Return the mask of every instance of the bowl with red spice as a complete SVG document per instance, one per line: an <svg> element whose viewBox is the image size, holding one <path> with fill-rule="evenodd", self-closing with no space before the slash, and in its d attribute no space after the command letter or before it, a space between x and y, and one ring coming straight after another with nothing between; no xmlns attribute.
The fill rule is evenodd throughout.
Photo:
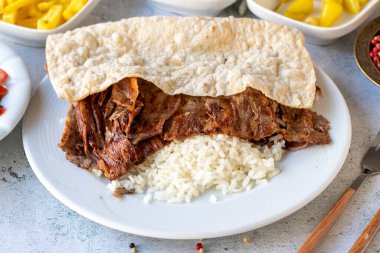
<svg viewBox="0 0 380 253"><path fill-rule="evenodd" d="M0 43L0 116L0 141L13 130L22 117L29 103L31 92L31 85L27 69L23 61L12 49L5 45Z"/></svg>
<svg viewBox="0 0 380 253"><path fill-rule="evenodd" d="M365 76L375 84L380 87L380 16L379 16L368 23L359 33L356 39L354 51L356 62L359 67Z"/></svg>

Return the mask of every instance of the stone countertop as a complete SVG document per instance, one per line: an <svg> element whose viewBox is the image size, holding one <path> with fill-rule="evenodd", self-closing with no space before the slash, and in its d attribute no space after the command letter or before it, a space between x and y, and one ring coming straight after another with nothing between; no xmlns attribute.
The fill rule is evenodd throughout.
<svg viewBox="0 0 380 253"><path fill-rule="evenodd" d="M134 242L138 247L138 252L196 252L194 240L167 240L143 237L117 231L97 224L79 215L59 202L43 187L34 174L27 160L23 149L20 123L13 132L0 142L0 215L0 252L129 252L128 244ZM330 186L317 198L300 210L280 221L268 226L242 234L202 241L207 252L295 252L334 203L360 172L360 161L369 144L380 128L380 90L363 76L355 63L353 55L353 47L357 30L333 44L325 47L306 45L314 61L334 80L346 99L352 119L353 132L351 148L346 161L341 171ZM357 192L354 198L316 252L346 252L351 246L380 207L380 176L375 176L366 181ZM101 2L91 15L82 22L83 25L141 15L163 14L151 8L142 0L108 0ZM26 62L33 85L37 84L44 75L44 49L25 47L5 41L1 41L14 49ZM367 252L380 252L380 232L369 247ZM237 15L236 5L226 10L222 15ZM252 241L248 244L243 244L243 236L249 236ZM376 14L380 14L380 9Z"/></svg>

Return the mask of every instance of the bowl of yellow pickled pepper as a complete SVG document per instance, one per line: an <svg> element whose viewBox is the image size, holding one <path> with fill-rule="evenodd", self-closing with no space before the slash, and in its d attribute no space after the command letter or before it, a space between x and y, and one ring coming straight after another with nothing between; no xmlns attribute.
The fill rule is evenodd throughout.
<svg viewBox="0 0 380 253"><path fill-rule="evenodd" d="M276 12L280 13L289 18L291 18L311 25L325 27L332 27L336 25L341 19L348 18L346 14L350 14L354 15L359 13L365 6L370 0L324 0L320 1L310 0L280 0L278 4L275 9Z"/></svg>
<svg viewBox="0 0 380 253"><path fill-rule="evenodd" d="M80 22L93 10L100 0L0 0L0 36L17 43L32 46L41 47L45 46L45 42L48 35L61 32L72 29Z"/></svg>
<svg viewBox="0 0 380 253"><path fill-rule="evenodd" d="M380 0L247 0L248 7L258 17L266 20L291 26L302 31L306 38L307 42L319 45L324 45L329 44L341 37L351 32L367 20L380 5Z"/></svg>

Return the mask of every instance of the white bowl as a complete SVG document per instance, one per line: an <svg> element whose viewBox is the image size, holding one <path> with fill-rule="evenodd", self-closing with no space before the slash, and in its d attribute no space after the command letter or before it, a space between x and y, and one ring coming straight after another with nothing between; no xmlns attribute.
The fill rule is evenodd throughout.
<svg viewBox="0 0 380 253"><path fill-rule="evenodd" d="M63 32L72 29L80 23L96 6L101 0L89 0L87 4L72 18L68 21L60 26L54 29L50 30L40 30L28 28L0 21L0 38L4 38L11 41L21 44L29 46L38 47L44 47L46 40L47 36L53 34Z"/></svg>
<svg viewBox="0 0 380 253"><path fill-rule="evenodd" d="M154 7L177 14L189 16L197 15L206 16L214 16L221 12L225 8L236 2L238 0L188 0L184 1L180 0L148 0Z"/></svg>
<svg viewBox="0 0 380 253"><path fill-rule="evenodd" d="M319 45L326 45L351 32L367 20L380 4L380 0L370 0L360 12L355 15L345 13L335 26L326 28L324 27L313 26L299 21L288 18L276 12L272 11L277 1L259 0L247 0L248 8L258 17L265 20L290 26L299 29L306 36L306 42Z"/></svg>

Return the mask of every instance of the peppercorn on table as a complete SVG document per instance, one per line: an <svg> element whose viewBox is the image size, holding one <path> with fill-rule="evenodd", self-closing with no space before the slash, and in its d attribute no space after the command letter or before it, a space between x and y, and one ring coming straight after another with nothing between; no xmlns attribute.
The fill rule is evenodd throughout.
<svg viewBox="0 0 380 253"><path fill-rule="evenodd" d="M166 240L142 237L120 232L97 224L79 215L59 202L43 187L30 168L23 149L21 135L21 124L7 137L0 142L0 212L3 216L0 220L0 233L1 237L0 252L166 252L195 252L295 252L352 180L360 173L360 159L380 127L380 89L367 80L356 66L353 54L354 40L358 30L331 45L326 47L307 45L315 63L326 71L334 80L344 95L351 113L353 127L352 146L348 157L341 171L334 181L322 194L309 204L290 216L272 225L242 234L226 237L199 241L195 240ZM379 208L380 184L380 177L376 176L363 184L341 218L329 233L316 252L347 252ZM101 2L95 10L81 25L85 25L139 15L151 15L166 14L153 9L142 0L108 0ZM36 85L45 74L43 67L45 63L44 49L32 48L13 44L4 40L0 42L10 45L26 61L33 85ZM366 252L380 252L380 234L378 234ZM238 16L236 4L223 12L223 16L233 15ZM380 10L375 14L380 15ZM178 230L184 229L178 226Z"/></svg>

